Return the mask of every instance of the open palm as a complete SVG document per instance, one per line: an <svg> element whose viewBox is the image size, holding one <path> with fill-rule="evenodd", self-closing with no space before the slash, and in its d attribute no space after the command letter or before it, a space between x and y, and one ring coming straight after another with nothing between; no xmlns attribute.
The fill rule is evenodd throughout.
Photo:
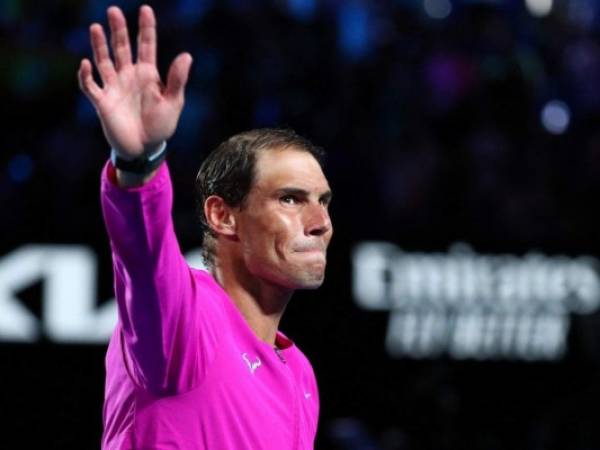
<svg viewBox="0 0 600 450"><path fill-rule="evenodd" d="M131 159L158 148L159 144L173 135L184 104L184 90L192 60L191 56L187 53L180 54L172 63L168 73L166 86L162 83L156 65L156 23L153 11L149 6L141 6L139 14L138 50L137 60L133 63L126 22L121 10L116 7L109 7L108 14L114 63L110 57L107 41L101 25L93 23L90 27L90 37L96 66L102 81L102 88L93 79L91 62L87 59L82 60L79 71L79 79L80 87L96 108L109 144L123 157Z"/></svg>

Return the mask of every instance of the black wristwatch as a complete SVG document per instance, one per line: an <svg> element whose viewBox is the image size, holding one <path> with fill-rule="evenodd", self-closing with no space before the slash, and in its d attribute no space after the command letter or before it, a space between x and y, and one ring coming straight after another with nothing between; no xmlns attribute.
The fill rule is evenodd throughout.
<svg viewBox="0 0 600 450"><path fill-rule="evenodd" d="M167 156L167 147L166 141L161 144L158 150L150 154L146 154L132 160L125 159L118 155L117 151L115 149L111 149L111 160L114 167L123 171L143 175L148 174L157 169Z"/></svg>

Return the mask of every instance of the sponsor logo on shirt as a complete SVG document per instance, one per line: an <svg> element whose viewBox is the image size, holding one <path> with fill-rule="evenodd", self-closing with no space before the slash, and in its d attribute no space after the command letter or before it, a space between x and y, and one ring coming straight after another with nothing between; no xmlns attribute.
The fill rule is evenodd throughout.
<svg viewBox="0 0 600 450"><path fill-rule="evenodd" d="M242 355L243 360L245 361L251 373L252 373L253 375L257 368L261 366L261 360L257 356L255 361L251 361L248 357L248 355L245 351Z"/></svg>

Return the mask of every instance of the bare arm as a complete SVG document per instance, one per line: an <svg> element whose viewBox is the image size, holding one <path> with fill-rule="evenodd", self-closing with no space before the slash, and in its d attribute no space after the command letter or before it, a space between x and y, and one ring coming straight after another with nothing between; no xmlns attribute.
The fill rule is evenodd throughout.
<svg viewBox="0 0 600 450"><path fill-rule="evenodd" d="M107 10L114 61L110 58L107 40L102 25L95 23L90 26L90 38L96 67L101 79L102 87L97 84L92 75L92 63L87 59L82 59L78 74L80 87L95 107L108 142L123 159L134 159L155 150L174 134L184 103L184 91L192 61L190 53L183 53L177 56L169 68L166 86L162 83L156 65L156 21L152 8L146 5L140 7L139 16L138 47L137 60L133 62L125 17L118 7L112 6ZM142 176L117 170L117 178L120 186L131 186L143 184L153 177L154 173Z"/></svg>

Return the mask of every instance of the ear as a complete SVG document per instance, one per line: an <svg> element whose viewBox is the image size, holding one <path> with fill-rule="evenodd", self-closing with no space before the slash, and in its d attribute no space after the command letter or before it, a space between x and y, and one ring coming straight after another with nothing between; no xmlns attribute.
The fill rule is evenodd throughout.
<svg viewBox="0 0 600 450"><path fill-rule="evenodd" d="M204 201L204 212L207 222L211 229L218 234L230 237L236 237L236 223L235 216L231 207L220 197L215 195L211 195Z"/></svg>

